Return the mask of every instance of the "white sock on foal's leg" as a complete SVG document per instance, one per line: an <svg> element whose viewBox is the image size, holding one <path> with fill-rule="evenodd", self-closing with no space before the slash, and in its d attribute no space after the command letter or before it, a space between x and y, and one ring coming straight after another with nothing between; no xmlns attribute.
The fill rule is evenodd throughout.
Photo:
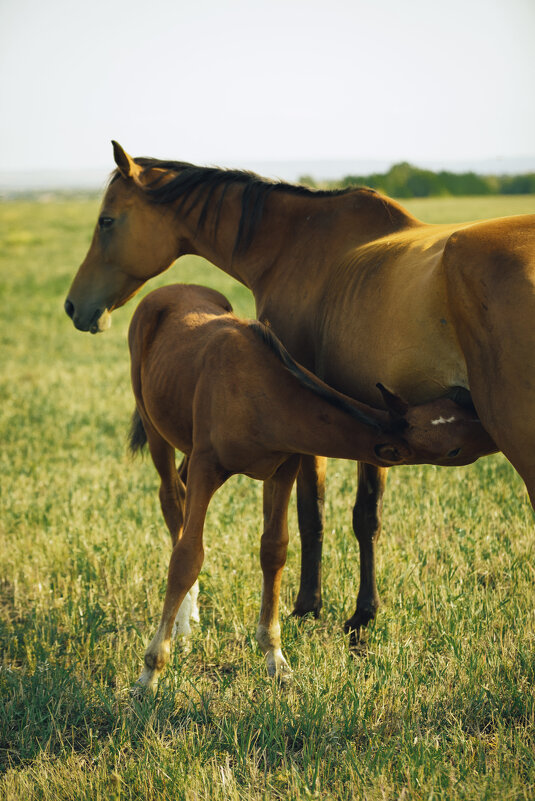
<svg viewBox="0 0 535 801"><path fill-rule="evenodd" d="M198 580L197 579L185 597L177 613L173 628L172 637L182 636L188 638L191 636L191 630L190 621L199 622L198 598L199 590Z"/></svg>

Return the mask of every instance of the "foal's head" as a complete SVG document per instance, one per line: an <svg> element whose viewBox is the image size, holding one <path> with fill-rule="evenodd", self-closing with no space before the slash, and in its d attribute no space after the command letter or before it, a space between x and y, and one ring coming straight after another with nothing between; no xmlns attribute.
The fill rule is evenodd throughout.
<svg viewBox="0 0 535 801"><path fill-rule="evenodd" d="M393 420L404 421L405 426L402 435L414 453L405 463L410 464L431 464L449 466L469 465L481 456L494 452L497 448L493 440L483 427L471 402L464 405L448 398L442 398L417 406L410 406L383 386L378 384L387 407Z"/></svg>

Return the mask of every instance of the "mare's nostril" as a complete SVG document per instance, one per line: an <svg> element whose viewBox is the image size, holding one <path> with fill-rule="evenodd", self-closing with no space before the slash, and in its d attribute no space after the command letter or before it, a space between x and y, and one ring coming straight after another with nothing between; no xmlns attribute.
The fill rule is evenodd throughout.
<svg viewBox="0 0 535 801"><path fill-rule="evenodd" d="M64 306L66 314L72 319L74 314L74 307L73 303L69 300L67 299L65 302Z"/></svg>

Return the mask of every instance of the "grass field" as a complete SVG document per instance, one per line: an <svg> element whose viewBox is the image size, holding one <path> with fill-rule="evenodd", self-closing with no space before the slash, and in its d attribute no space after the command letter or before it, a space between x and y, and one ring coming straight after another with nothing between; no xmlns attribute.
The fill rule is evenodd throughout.
<svg viewBox="0 0 535 801"><path fill-rule="evenodd" d="M350 658L341 622L354 610L358 556L350 525L356 473L354 464L332 461L328 474L323 615L320 621L287 619L297 588L299 547L293 503L289 559L282 590L283 648L296 675L284 691L268 679L254 636L260 599L259 534L261 518L261 484L235 476L212 500L205 531L206 555L201 578L201 618L188 655L175 650L156 697L133 701L129 692L160 614L170 547L158 506L156 474L149 460L132 462L125 452L126 434L132 407L126 333L135 302L116 312L111 330L98 338L76 332L61 308L69 283L87 248L99 202L79 199L42 203L18 202L0 204L0 650L0 798L13 799L344 799L531 799L535 798L535 633L533 516L522 482L500 454L465 468L395 468L390 473L378 570L383 608L371 632L368 658ZM535 211L535 197L417 200L406 205L427 221L450 221ZM186 258L150 286L178 280L207 283L225 292L240 314L254 314L249 292L200 259Z"/></svg>

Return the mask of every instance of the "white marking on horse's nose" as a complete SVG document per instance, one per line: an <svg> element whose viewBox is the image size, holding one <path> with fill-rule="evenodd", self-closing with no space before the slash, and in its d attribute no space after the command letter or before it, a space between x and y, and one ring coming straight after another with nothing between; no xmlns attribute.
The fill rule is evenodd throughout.
<svg viewBox="0 0 535 801"><path fill-rule="evenodd" d="M457 417L453 416L447 419L441 416L441 417L431 421L432 426L433 425L437 425L451 423L455 421Z"/></svg>
<svg viewBox="0 0 535 801"><path fill-rule="evenodd" d="M97 326L99 331L102 332L110 328L111 324L111 314L106 308L100 316L97 321Z"/></svg>

